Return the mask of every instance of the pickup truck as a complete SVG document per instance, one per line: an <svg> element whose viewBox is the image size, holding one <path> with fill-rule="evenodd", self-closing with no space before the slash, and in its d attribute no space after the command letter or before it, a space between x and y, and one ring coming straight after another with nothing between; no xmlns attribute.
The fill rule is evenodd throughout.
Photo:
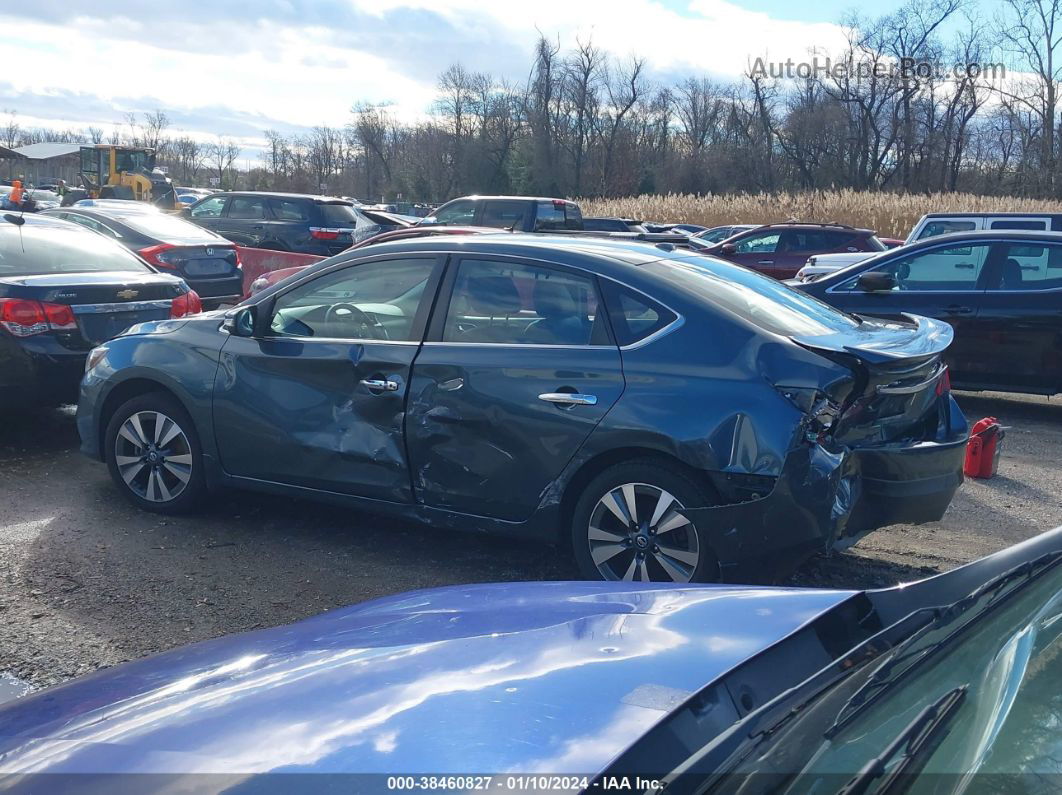
<svg viewBox="0 0 1062 795"><path fill-rule="evenodd" d="M450 200L421 221L417 225L448 225L490 227L515 231L533 232L584 231L583 218L579 206L574 202L553 198L510 196L468 196Z"/></svg>

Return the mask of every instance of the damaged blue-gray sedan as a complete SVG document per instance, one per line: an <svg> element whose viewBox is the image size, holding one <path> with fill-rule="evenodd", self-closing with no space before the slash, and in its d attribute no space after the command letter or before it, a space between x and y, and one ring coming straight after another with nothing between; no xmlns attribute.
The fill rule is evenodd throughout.
<svg viewBox="0 0 1062 795"><path fill-rule="evenodd" d="M322 261L224 313L142 324L91 352L81 390L78 424L84 452L107 463L117 487L137 505L161 513L196 509L211 490L234 487L323 499L418 519L445 529L484 531L571 545L586 578L637 581L750 581L782 576L815 551L850 543L868 530L894 523L938 520L960 484L967 423L952 396L942 354L953 338L948 324L918 316L891 323L849 315L746 268L665 246L587 238L500 234L405 241L354 251Z"/></svg>

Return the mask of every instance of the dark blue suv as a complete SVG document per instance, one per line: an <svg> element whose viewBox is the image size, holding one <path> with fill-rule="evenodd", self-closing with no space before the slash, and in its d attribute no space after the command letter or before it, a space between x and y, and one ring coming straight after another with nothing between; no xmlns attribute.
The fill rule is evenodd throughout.
<svg viewBox="0 0 1062 795"><path fill-rule="evenodd" d="M941 355L953 338L948 324L925 318L886 323L852 317L768 277L719 260L642 243L553 236L500 234L430 238L374 245L317 263L224 314L141 325L103 347L83 379L77 419L84 452L106 462L120 491L138 506L165 513L197 509L207 490L229 486L326 499L423 520L447 528L487 531L554 543L568 538L586 577L637 581L763 578L797 565L805 556L886 524L939 520L960 483L967 422L950 394Z"/></svg>
<svg viewBox="0 0 1062 795"><path fill-rule="evenodd" d="M251 247L327 256L340 253L357 241L382 230L379 224L358 212L352 202L333 197L291 193L249 192L216 193L182 210L186 218L240 245Z"/></svg>

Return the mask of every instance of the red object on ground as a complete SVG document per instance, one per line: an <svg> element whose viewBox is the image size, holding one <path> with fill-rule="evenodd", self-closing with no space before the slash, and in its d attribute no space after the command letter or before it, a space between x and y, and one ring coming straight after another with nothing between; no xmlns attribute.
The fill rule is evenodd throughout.
<svg viewBox="0 0 1062 795"><path fill-rule="evenodd" d="M964 467L964 475L975 478L990 478L996 474L1004 433L1004 429L995 417L985 417L973 425L967 446Z"/></svg>

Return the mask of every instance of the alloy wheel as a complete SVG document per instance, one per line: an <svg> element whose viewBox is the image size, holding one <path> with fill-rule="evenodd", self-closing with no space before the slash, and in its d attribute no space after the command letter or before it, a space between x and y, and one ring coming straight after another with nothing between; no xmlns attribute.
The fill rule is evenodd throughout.
<svg viewBox="0 0 1062 795"><path fill-rule="evenodd" d="M590 516L588 535L591 558L605 580L691 582L700 560L699 540L693 524L680 512L684 507L672 494L656 486L643 483L627 483L610 490L596 504Z"/></svg>
<svg viewBox="0 0 1062 795"><path fill-rule="evenodd" d="M115 461L121 477L133 493L147 501L161 503L175 500L187 487L192 471L192 452L187 435L173 419L160 412L147 410L133 413L120 425L115 441Z"/></svg>

